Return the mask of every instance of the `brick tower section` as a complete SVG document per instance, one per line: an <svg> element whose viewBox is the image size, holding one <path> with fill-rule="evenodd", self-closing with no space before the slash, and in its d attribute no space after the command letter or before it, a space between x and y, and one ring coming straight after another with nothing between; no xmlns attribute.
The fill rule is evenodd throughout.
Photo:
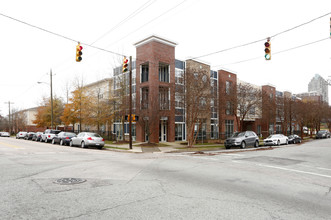
<svg viewBox="0 0 331 220"><path fill-rule="evenodd" d="M149 126L150 134L148 138L151 143L159 143L159 141L161 122L166 124L166 140L162 141L172 142L175 141L175 61L175 49L176 43L164 39L156 36L151 36L136 43L136 105L137 115L139 115L139 122L137 123L136 136L137 141L146 141L146 134L145 129L146 123L143 123L144 118L149 120ZM168 108L160 109L159 94L160 88L168 90L169 98ZM169 82L160 81L159 76L159 65L168 65L169 73ZM143 100L142 89L148 89L148 108L142 104ZM148 66L148 80L142 80L142 66Z"/></svg>
<svg viewBox="0 0 331 220"><path fill-rule="evenodd" d="M236 118L234 114L235 114L236 110L236 106L235 106L237 94L236 95L237 89L237 75L228 71L224 70L218 70L218 79L219 79L218 83L219 89L218 87L219 95L219 129L220 137L221 139L225 139L225 131L226 133L225 125L225 121L228 120L232 120L233 122L234 127L233 131L238 131L238 128ZM227 101L228 103L229 101L232 106L232 111L228 112L226 111L227 109ZM229 88L226 88L226 85L228 81L228 84Z"/></svg>

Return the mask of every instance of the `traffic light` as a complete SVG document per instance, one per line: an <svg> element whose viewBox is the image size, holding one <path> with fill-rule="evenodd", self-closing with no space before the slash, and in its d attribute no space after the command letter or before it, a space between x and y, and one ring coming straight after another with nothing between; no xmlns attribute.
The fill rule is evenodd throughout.
<svg viewBox="0 0 331 220"><path fill-rule="evenodd" d="M80 62L82 59L81 55L83 54L82 51L83 48L80 44L79 42L78 45L76 47L76 62Z"/></svg>
<svg viewBox="0 0 331 220"><path fill-rule="evenodd" d="M265 59L267 60L271 60L271 47L270 38L268 38L264 45L265 45Z"/></svg>
<svg viewBox="0 0 331 220"><path fill-rule="evenodd" d="M122 73L124 73L128 71L128 59L125 57L124 56L123 63Z"/></svg>

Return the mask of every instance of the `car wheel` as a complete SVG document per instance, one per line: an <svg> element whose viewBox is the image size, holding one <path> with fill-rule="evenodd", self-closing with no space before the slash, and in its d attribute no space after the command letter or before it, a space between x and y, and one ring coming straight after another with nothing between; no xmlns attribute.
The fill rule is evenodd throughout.
<svg viewBox="0 0 331 220"><path fill-rule="evenodd" d="M277 145L278 146L280 146L280 140L278 140Z"/></svg>
<svg viewBox="0 0 331 220"><path fill-rule="evenodd" d="M288 141L287 139L285 144L288 145Z"/></svg>
<svg viewBox="0 0 331 220"><path fill-rule="evenodd" d="M63 140L61 138L60 143L61 147L63 144Z"/></svg>
<svg viewBox="0 0 331 220"><path fill-rule="evenodd" d="M225 146L226 149L230 149L232 147L228 146Z"/></svg>
<svg viewBox="0 0 331 220"><path fill-rule="evenodd" d="M246 143L243 141L241 144L241 148L243 149L246 148Z"/></svg>
<svg viewBox="0 0 331 220"><path fill-rule="evenodd" d="M98 149L101 150L102 150L103 146L99 146Z"/></svg>
<svg viewBox="0 0 331 220"><path fill-rule="evenodd" d="M69 146L72 147L73 146L73 142L71 141L70 140Z"/></svg>
<svg viewBox="0 0 331 220"><path fill-rule="evenodd" d="M85 143L84 140L81 144L81 148L85 148Z"/></svg>
<svg viewBox="0 0 331 220"><path fill-rule="evenodd" d="M293 140L293 144L296 144L296 142L297 141Z"/></svg>
<svg viewBox="0 0 331 220"><path fill-rule="evenodd" d="M256 141L254 145L255 148L259 147L259 141Z"/></svg>
<svg viewBox="0 0 331 220"><path fill-rule="evenodd" d="M54 140L53 138L51 143L54 145L55 143L55 138Z"/></svg>

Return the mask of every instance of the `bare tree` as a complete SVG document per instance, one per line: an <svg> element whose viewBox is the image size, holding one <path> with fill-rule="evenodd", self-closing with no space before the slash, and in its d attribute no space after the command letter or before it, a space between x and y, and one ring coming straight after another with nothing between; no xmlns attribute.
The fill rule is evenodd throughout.
<svg viewBox="0 0 331 220"><path fill-rule="evenodd" d="M18 111L17 109L13 109L12 112L12 120L13 130L16 134L19 131L25 131L27 128L26 120L26 116L24 112L22 111Z"/></svg>
<svg viewBox="0 0 331 220"><path fill-rule="evenodd" d="M304 135L303 129L308 123L308 117L307 106L308 108L307 103L305 103L300 100L296 100L293 104L293 110L296 123L300 126L301 139L302 138L303 140L303 133Z"/></svg>
<svg viewBox="0 0 331 220"><path fill-rule="evenodd" d="M1 131L5 130L9 131L9 127L8 120L4 117L0 115L0 129Z"/></svg>
<svg viewBox="0 0 331 220"><path fill-rule="evenodd" d="M237 86L237 97L235 101L236 111L235 117L237 122L238 130L241 131L243 130L244 121L249 114L256 116L260 114L259 109L261 109L262 103L262 91L258 88L255 87L250 84L246 83L239 83Z"/></svg>
<svg viewBox="0 0 331 220"><path fill-rule="evenodd" d="M192 147L196 140L200 130L201 130L202 126L206 123L206 119L210 117L210 112L211 108L210 101L212 97L211 91L211 87L209 73L206 69L187 68L185 75L185 86L186 90L185 101L186 114L187 132L187 136L188 146Z"/></svg>

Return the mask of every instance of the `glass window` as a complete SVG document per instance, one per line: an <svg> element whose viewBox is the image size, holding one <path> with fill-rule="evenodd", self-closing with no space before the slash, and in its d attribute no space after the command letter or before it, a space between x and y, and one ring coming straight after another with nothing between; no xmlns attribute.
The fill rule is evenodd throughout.
<svg viewBox="0 0 331 220"><path fill-rule="evenodd" d="M149 91L149 88L147 87L143 88L142 87L142 92L141 105L141 109L148 109L149 97L148 99L149 93L148 95Z"/></svg>
<svg viewBox="0 0 331 220"><path fill-rule="evenodd" d="M231 137L233 133L234 129L234 121L232 120L225 120L225 132L226 138Z"/></svg>
<svg viewBox="0 0 331 220"><path fill-rule="evenodd" d="M170 65L166 64L159 63L159 81L164 82L169 82L169 66Z"/></svg>
<svg viewBox="0 0 331 220"><path fill-rule="evenodd" d="M148 82L149 74L149 65L147 64L142 64L141 67L141 82Z"/></svg>
<svg viewBox="0 0 331 220"><path fill-rule="evenodd" d="M159 87L159 96L160 110L169 110L169 88L165 87Z"/></svg>
<svg viewBox="0 0 331 220"><path fill-rule="evenodd" d="M231 102L229 101L227 101L226 104L226 115L231 115L233 111Z"/></svg>
<svg viewBox="0 0 331 220"><path fill-rule="evenodd" d="M230 81L226 81L226 94L230 95L229 94L231 93L231 89L232 83Z"/></svg>

